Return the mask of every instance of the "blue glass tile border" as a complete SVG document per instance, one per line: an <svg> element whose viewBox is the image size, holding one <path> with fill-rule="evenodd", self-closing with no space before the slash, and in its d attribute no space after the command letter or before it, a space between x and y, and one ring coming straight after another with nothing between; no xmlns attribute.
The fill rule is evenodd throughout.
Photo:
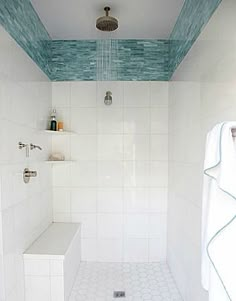
<svg viewBox="0 0 236 301"><path fill-rule="evenodd" d="M111 75L107 77L100 74L98 62L100 59L104 59L104 66L106 62L106 59L101 57L104 52L106 56L106 49L100 52L99 47L102 41L92 40L69 41L65 40L51 41L52 60L51 63L52 71L51 78L55 81L88 80L113 80L134 81L145 80L150 81L154 80L167 81L169 77L168 62L169 64L169 41L165 40L116 40L111 42L117 46L116 53L112 53L111 62Z"/></svg>
<svg viewBox="0 0 236 301"><path fill-rule="evenodd" d="M50 63L51 51L49 42L51 39L37 14L34 9L30 1L31 0L0 0L0 23L5 29L35 62L50 79L51 74Z"/></svg>
<svg viewBox="0 0 236 301"><path fill-rule="evenodd" d="M171 35L169 40L117 40L117 53L110 58L112 64L109 71L111 76L100 75L98 63L101 59L98 46L102 40L87 40L71 41L65 40L53 41L50 37L41 21L29 0L0 0L0 23L16 41L45 73L51 80L60 81L87 80L137 80L153 80L166 81L170 79L176 69L182 61L217 8L222 0L185 0L183 7Z"/></svg>
<svg viewBox="0 0 236 301"><path fill-rule="evenodd" d="M223 0L185 0L183 7L172 32L170 38L170 50L169 65L170 79L173 74L184 58L187 54L198 37L203 29L210 19L222 1Z"/></svg>

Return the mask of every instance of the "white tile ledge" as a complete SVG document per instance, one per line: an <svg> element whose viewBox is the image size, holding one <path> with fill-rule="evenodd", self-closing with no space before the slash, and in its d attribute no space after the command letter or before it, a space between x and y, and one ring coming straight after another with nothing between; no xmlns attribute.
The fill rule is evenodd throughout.
<svg viewBox="0 0 236 301"><path fill-rule="evenodd" d="M23 254L24 259L64 259L67 253L70 248L70 246L75 238L77 233L80 232L80 228L81 228L79 223L52 223L33 243Z"/></svg>

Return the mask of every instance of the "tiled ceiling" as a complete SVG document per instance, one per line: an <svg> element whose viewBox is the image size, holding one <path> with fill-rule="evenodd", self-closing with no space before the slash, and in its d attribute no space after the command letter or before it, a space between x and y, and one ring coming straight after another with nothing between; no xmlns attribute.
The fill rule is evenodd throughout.
<svg viewBox="0 0 236 301"><path fill-rule="evenodd" d="M99 0L31 0L32 4L50 35L54 39L102 39L106 34L109 38L122 39L165 39L169 38L171 32L176 22L184 2L184 0L110 0L106 2ZM111 7L111 15L119 19L119 29L113 33L102 33L95 29L96 18L104 14L103 8L107 5Z"/></svg>

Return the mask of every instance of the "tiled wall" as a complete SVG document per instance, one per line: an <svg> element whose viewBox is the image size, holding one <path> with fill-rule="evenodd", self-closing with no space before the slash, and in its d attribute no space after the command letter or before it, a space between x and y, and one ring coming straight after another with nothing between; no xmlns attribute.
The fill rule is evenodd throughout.
<svg viewBox="0 0 236 301"><path fill-rule="evenodd" d="M236 5L235 0L224 0L219 8L189 53L176 72L170 86L170 105L169 166L169 201L168 224L168 261L185 301L208 301L207 295L201 287L200 273L201 261L201 217L203 165L205 142L207 132L217 123L224 121L236 119L236 54L235 50L236 44L236 35L235 31L236 23L235 15Z"/></svg>
<svg viewBox="0 0 236 301"><path fill-rule="evenodd" d="M63 221L82 222L82 260L95 261L155 261L166 260L166 225L168 170L168 82L78 82L66 83L53 83L53 106L58 110L58 119L62 119L65 123L65 128L74 131L76 135L53 137L53 150L63 152L67 159L76 160L72 164L53 166L54 206L54 221ZM104 97L107 90L113 91L113 104L109 106L104 106Z"/></svg>
<svg viewBox="0 0 236 301"><path fill-rule="evenodd" d="M48 108L51 104L51 84L46 77L7 33L0 27L0 125L0 139L1 143L0 154L0 219L2 231L2 238L0 234L0 301L24 301L24 290L22 253L45 228L52 219L51 168L43 162L47 157L51 146L48 139L40 130L44 129L47 123ZM36 150L31 152L31 156L27 159L25 155L25 150L18 150L19 141L26 143L35 143L43 148L42 153ZM38 172L38 176L28 184L23 183L22 172L27 167Z"/></svg>

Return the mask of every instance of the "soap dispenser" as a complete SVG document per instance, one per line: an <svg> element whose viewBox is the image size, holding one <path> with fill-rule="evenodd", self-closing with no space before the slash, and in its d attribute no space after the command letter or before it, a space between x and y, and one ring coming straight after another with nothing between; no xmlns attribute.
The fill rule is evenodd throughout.
<svg viewBox="0 0 236 301"><path fill-rule="evenodd" d="M54 108L51 115L51 117L50 130L53 131L57 131L57 126L56 115L56 111Z"/></svg>

